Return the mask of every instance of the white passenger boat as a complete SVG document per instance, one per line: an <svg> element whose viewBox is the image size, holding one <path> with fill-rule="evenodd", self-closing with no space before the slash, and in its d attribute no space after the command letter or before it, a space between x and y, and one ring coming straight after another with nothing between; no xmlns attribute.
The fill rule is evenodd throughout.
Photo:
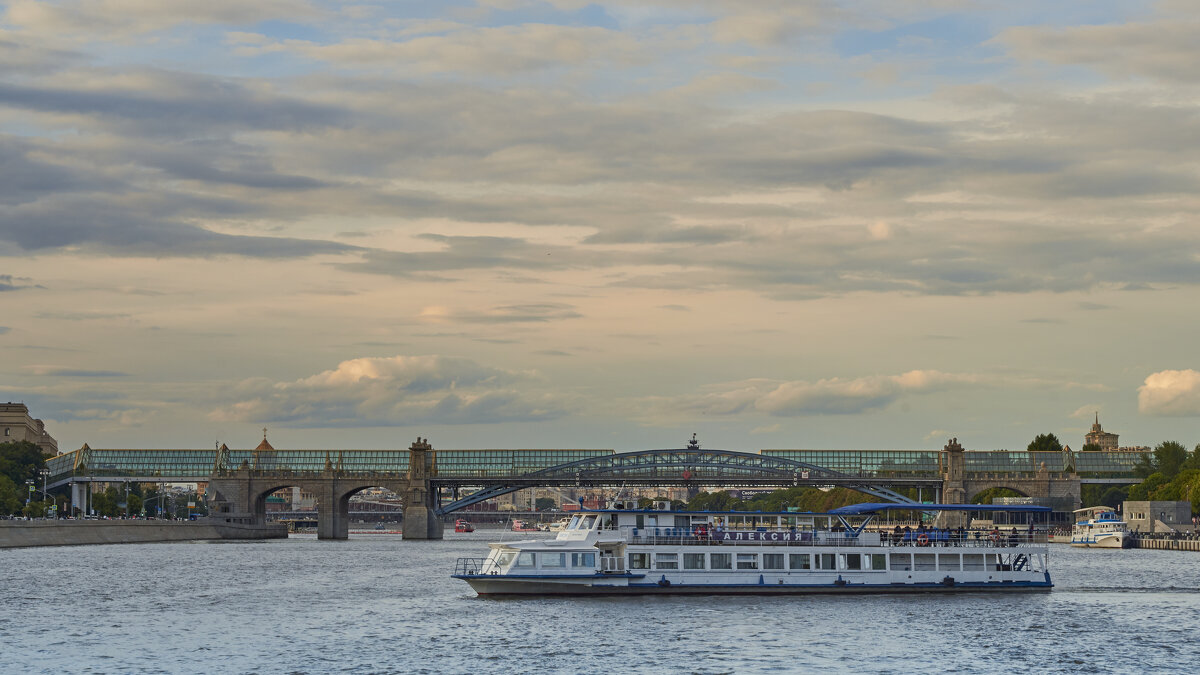
<svg viewBox="0 0 1200 675"><path fill-rule="evenodd" d="M1099 548L1125 548L1130 542L1127 524L1119 517L1111 507L1098 506L1075 510L1076 521L1072 529L1071 545L1076 547Z"/></svg>
<svg viewBox="0 0 1200 675"><path fill-rule="evenodd" d="M459 558L453 577L467 581L479 595L698 594L1009 591L1050 590L1046 535L938 529L901 531L868 529L876 515L889 511L914 511L914 504L860 504L825 513L699 512L653 510L593 510L577 512L557 538L493 543L485 558ZM1049 512L1043 506L922 505L919 511L962 511Z"/></svg>

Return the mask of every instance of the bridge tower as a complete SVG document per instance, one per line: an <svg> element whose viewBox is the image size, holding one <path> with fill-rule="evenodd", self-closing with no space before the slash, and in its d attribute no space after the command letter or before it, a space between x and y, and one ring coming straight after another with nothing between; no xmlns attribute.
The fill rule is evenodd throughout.
<svg viewBox="0 0 1200 675"><path fill-rule="evenodd" d="M945 460L943 477L942 502L948 504L966 504L965 473L965 460L963 447L958 443L957 438L951 438L944 448L944 456Z"/></svg>
<svg viewBox="0 0 1200 675"><path fill-rule="evenodd" d="M951 438L944 448L944 462L942 494L941 502L948 504L961 504L966 503L965 475L965 460L963 448L958 442L956 438ZM943 511L937 516L936 525L940 527L961 527L967 524L968 519L965 513Z"/></svg>
<svg viewBox="0 0 1200 675"><path fill-rule="evenodd" d="M427 440L419 437L410 447L407 481L407 486L404 491L403 532L403 539L443 539L443 525L435 511L432 491L429 479L436 476L436 454Z"/></svg>

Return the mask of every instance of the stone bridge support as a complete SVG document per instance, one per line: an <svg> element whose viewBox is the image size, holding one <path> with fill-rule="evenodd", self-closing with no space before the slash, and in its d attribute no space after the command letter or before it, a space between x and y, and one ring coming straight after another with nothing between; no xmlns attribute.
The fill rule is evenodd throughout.
<svg viewBox="0 0 1200 675"><path fill-rule="evenodd" d="M340 456L336 466L328 455L324 471L304 472L255 469L247 463L236 469L214 473L209 480L210 518L231 523L266 524L266 497L281 488L298 487L314 495L318 507L318 539L347 539L349 530L349 504L351 496L367 488L381 487L401 495L404 500L403 535L405 539L441 539L443 535L442 521L436 514L429 479L436 474L436 463L432 447L421 438L410 449L410 468L408 474L344 471Z"/></svg>
<svg viewBox="0 0 1200 675"><path fill-rule="evenodd" d="M967 473L963 448L954 438L944 448L944 462L942 471L943 487L943 502L949 504L969 504L980 493L988 489L999 487L1011 489L1024 495L1038 499L1056 511L1069 511L1079 508L1081 497L1081 482L1078 474L1065 472L1049 472L1044 463L1033 473ZM965 514L945 512L939 518L939 524L954 527L965 524Z"/></svg>
<svg viewBox="0 0 1200 675"><path fill-rule="evenodd" d="M443 526L441 520L436 514L432 491L429 480L436 475L436 456L431 445L424 439L419 438L410 447L409 467L406 486L402 493L405 505L404 512L403 539L443 539Z"/></svg>

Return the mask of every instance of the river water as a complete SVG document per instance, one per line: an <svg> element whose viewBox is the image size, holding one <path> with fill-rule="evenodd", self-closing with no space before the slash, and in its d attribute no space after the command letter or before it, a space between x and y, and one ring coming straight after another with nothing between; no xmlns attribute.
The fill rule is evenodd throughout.
<svg viewBox="0 0 1200 675"><path fill-rule="evenodd" d="M416 542L385 534L351 535L350 541L318 541L312 535L273 541L90 546L0 550L0 673L735 673L844 671L877 673L1196 672L1200 665L1200 553L1140 550L1108 551L1051 546L1051 569L1056 588L1049 593L888 596L576 598L482 599L450 575L459 556L483 556L487 542L502 538L496 529L467 534L447 533L444 541Z"/></svg>

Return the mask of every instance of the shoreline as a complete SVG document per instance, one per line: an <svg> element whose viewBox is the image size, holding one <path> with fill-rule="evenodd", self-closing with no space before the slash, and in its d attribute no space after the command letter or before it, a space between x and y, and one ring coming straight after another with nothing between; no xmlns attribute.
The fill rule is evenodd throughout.
<svg viewBox="0 0 1200 675"><path fill-rule="evenodd" d="M192 521L103 520L58 520L0 521L0 549L51 546L66 546L212 540L255 540L287 537L287 528L276 524L258 525L213 522L203 519Z"/></svg>

